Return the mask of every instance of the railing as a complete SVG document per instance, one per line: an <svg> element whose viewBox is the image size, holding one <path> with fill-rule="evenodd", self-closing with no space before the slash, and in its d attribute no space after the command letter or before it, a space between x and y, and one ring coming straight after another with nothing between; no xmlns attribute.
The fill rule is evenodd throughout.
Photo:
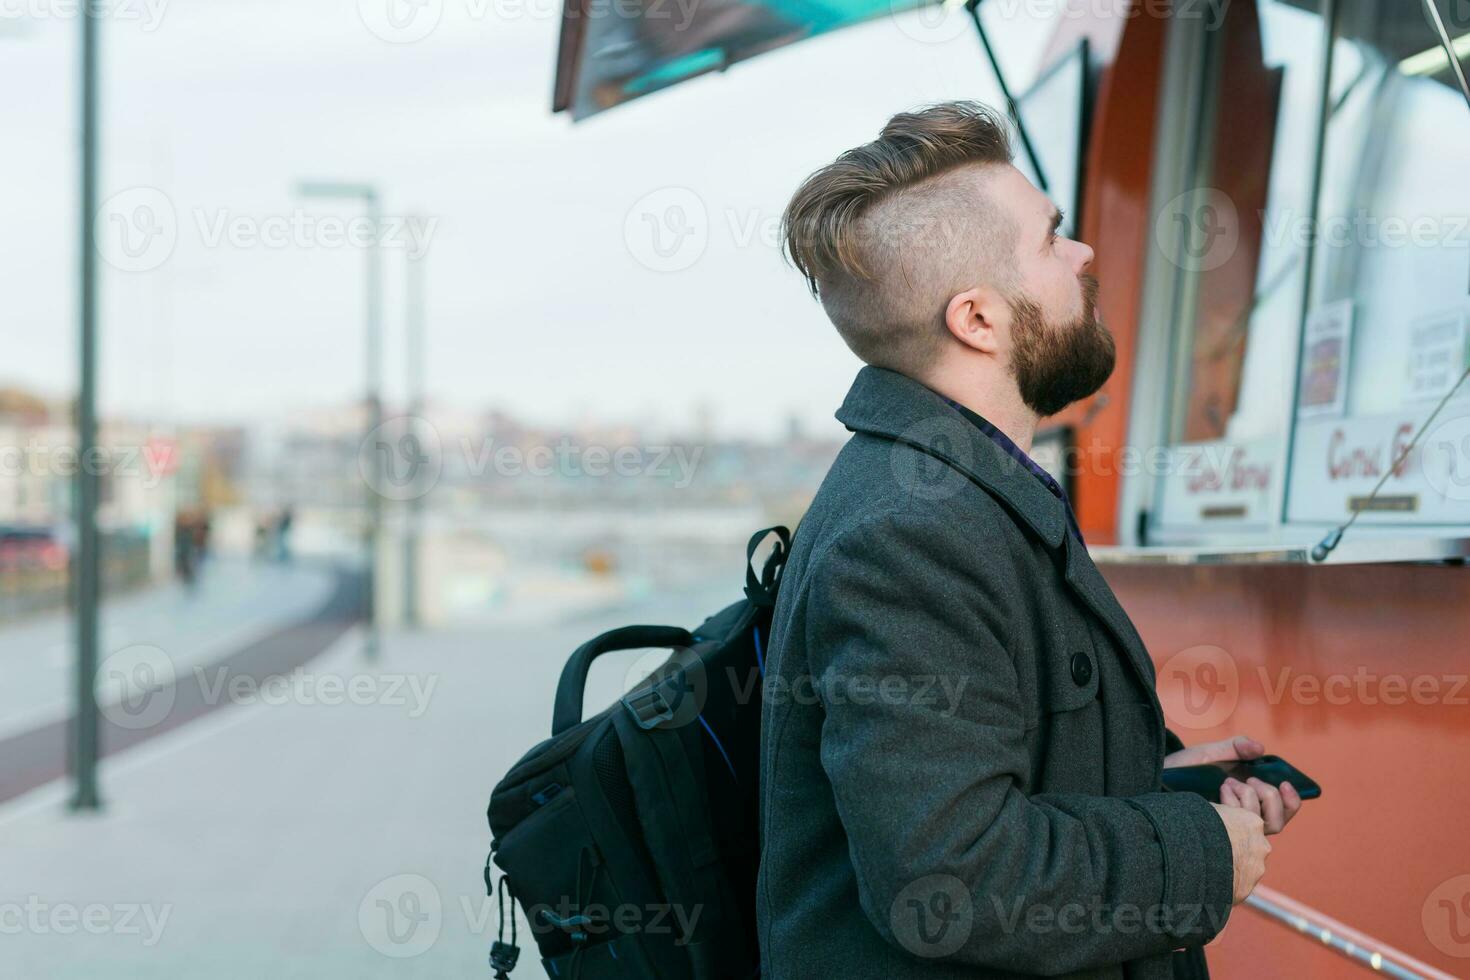
<svg viewBox="0 0 1470 980"><path fill-rule="evenodd" d="M11 622L33 614L65 607L69 600L69 558L66 548L53 540L39 540L0 544L0 623ZM141 586L149 580L149 540L145 535L134 533L114 533L105 535L103 545L103 568L104 590L117 593Z"/></svg>
<svg viewBox="0 0 1470 980"><path fill-rule="evenodd" d="M1457 980L1454 976L1441 971L1305 905L1267 887L1258 885L1245 903L1267 917L1298 931L1306 938L1316 941L1366 968L1402 980Z"/></svg>

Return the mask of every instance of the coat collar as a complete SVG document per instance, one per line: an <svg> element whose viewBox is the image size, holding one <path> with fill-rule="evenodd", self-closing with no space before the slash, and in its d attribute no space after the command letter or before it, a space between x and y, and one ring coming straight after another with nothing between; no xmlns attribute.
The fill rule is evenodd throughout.
<svg viewBox="0 0 1470 980"><path fill-rule="evenodd" d="M859 373L836 417L851 431L862 432L908 444L947 463L986 490L1054 551L1064 548L1064 579L1110 630L1148 691L1154 688L1154 671L1145 647L1130 620L1081 543L1069 533L1063 503L1042 485L1038 478L954 409L945 399L918 382L890 370L866 366Z"/></svg>
<svg viewBox="0 0 1470 980"><path fill-rule="evenodd" d="M891 370L867 366L860 371L836 416L847 428L908 444L949 464L993 495L1054 550L1061 547L1068 533L1064 506L1033 474L966 419L943 398L920 383Z"/></svg>

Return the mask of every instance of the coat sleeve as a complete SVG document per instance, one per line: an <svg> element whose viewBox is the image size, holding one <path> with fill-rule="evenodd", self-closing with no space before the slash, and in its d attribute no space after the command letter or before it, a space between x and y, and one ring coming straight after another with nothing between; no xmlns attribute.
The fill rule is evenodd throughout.
<svg viewBox="0 0 1470 980"><path fill-rule="evenodd" d="M912 954L1025 973L1048 975L1113 964L1207 942L1222 929L1231 907L1233 868L1228 834L1213 808L1199 796L1158 792L1127 799L1058 793L1027 795L1018 788L1029 763L1018 680L1006 642L1006 592L1018 587L996 564L1009 565L998 527L955 527L925 513L882 514L846 531L814 562L806 606L806 641L813 683L824 712L819 753L845 830L863 912L884 938Z"/></svg>

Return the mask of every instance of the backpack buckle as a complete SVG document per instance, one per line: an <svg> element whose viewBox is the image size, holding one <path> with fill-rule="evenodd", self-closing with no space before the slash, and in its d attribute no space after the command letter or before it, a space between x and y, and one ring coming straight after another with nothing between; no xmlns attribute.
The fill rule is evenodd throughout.
<svg viewBox="0 0 1470 980"><path fill-rule="evenodd" d="M632 716L636 724L643 730L650 730L674 718L675 711L661 692L659 685L654 685L645 689L628 694L620 701Z"/></svg>

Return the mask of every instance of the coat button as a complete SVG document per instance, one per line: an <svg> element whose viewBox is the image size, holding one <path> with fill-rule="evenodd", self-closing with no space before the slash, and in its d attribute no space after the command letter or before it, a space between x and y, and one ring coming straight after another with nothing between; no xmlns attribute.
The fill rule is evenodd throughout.
<svg viewBox="0 0 1470 980"><path fill-rule="evenodd" d="M1092 665L1088 656L1083 652L1074 653L1071 662L1071 674L1077 686L1086 686L1092 677Z"/></svg>

